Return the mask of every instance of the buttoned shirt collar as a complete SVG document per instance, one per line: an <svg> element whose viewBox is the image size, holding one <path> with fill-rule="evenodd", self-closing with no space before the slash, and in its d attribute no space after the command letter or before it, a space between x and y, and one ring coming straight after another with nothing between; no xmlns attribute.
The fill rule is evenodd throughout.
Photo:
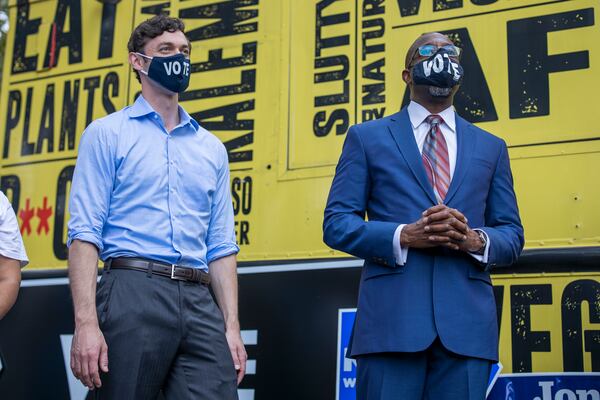
<svg viewBox="0 0 600 400"><path fill-rule="evenodd" d="M140 94L134 103L129 110L129 118L137 118L148 115L153 114L157 114L150 104L146 101L142 95ZM180 119L180 123L177 127L183 127L189 124L196 133L199 129L199 125L179 104L178 106L179 113Z"/></svg>
<svg viewBox="0 0 600 400"><path fill-rule="evenodd" d="M431 114L428 110L417 102L411 101L408 107L408 112L409 116L413 129L417 129L421 124L425 122L426 118ZM448 108L437 114L443 118L444 122L452 132L456 132L455 110L453 106L448 107Z"/></svg>

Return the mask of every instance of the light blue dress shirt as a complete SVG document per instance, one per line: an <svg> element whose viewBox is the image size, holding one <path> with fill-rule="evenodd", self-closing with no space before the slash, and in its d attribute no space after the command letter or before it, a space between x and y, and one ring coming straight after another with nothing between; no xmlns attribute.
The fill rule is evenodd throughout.
<svg viewBox="0 0 600 400"><path fill-rule="evenodd" d="M92 243L97 247L102 260L117 257L141 257L178 265L200 268L206 271L211 261L239 252L235 239L233 211L231 200L227 151L219 139L198 125L183 108L179 107L180 124L168 133L159 114L155 112L146 100L140 95L133 105L91 123L82 136L70 194L68 233L68 246L76 239Z"/></svg>

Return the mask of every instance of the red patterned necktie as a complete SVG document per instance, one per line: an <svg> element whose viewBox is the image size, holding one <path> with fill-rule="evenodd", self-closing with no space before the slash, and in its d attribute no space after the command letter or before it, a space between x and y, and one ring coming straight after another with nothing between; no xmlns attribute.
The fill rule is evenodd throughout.
<svg viewBox="0 0 600 400"><path fill-rule="evenodd" d="M442 204L445 198L450 182L450 178L449 157L447 145L444 137L439 126L443 121L442 117L438 115L430 115L426 118L426 122L431 126L425 140L422 153L422 157L426 172L435 194L438 203Z"/></svg>

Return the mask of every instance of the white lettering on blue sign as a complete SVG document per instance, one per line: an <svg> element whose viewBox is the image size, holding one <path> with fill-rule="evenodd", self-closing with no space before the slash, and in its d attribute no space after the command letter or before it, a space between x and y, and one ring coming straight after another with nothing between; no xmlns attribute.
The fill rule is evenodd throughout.
<svg viewBox="0 0 600 400"><path fill-rule="evenodd" d="M600 373L572 372L565 373L522 373L501 375L487 400L513 400L517 399L536 400L600 400Z"/></svg>
<svg viewBox="0 0 600 400"><path fill-rule="evenodd" d="M552 393L552 389L554 386L554 381L540 381L538 384L542 391L542 397L537 396L532 400L600 400L600 392L594 389L588 390L572 390L564 388L557 391L553 397Z"/></svg>
<svg viewBox="0 0 600 400"><path fill-rule="evenodd" d="M337 361L337 369L336 396L336 400L356 400L356 360L346 357L347 352L350 341L351 332L354 324L356 309L340 309L338 313L338 332Z"/></svg>

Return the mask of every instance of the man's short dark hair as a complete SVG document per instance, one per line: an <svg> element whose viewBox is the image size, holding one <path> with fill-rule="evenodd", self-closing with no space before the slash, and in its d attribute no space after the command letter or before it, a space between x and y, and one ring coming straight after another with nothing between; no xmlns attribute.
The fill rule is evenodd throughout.
<svg viewBox="0 0 600 400"><path fill-rule="evenodd" d="M165 31L172 32L180 31L185 34L185 26L182 20L177 18L173 18L163 14L160 14L145 21L138 25L133 31L128 42L127 48L131 52L138 52L144 54L144 47L147 42L156 37L162 35ZM135 71L137 80L140 81L139 72Z"/></svg>

